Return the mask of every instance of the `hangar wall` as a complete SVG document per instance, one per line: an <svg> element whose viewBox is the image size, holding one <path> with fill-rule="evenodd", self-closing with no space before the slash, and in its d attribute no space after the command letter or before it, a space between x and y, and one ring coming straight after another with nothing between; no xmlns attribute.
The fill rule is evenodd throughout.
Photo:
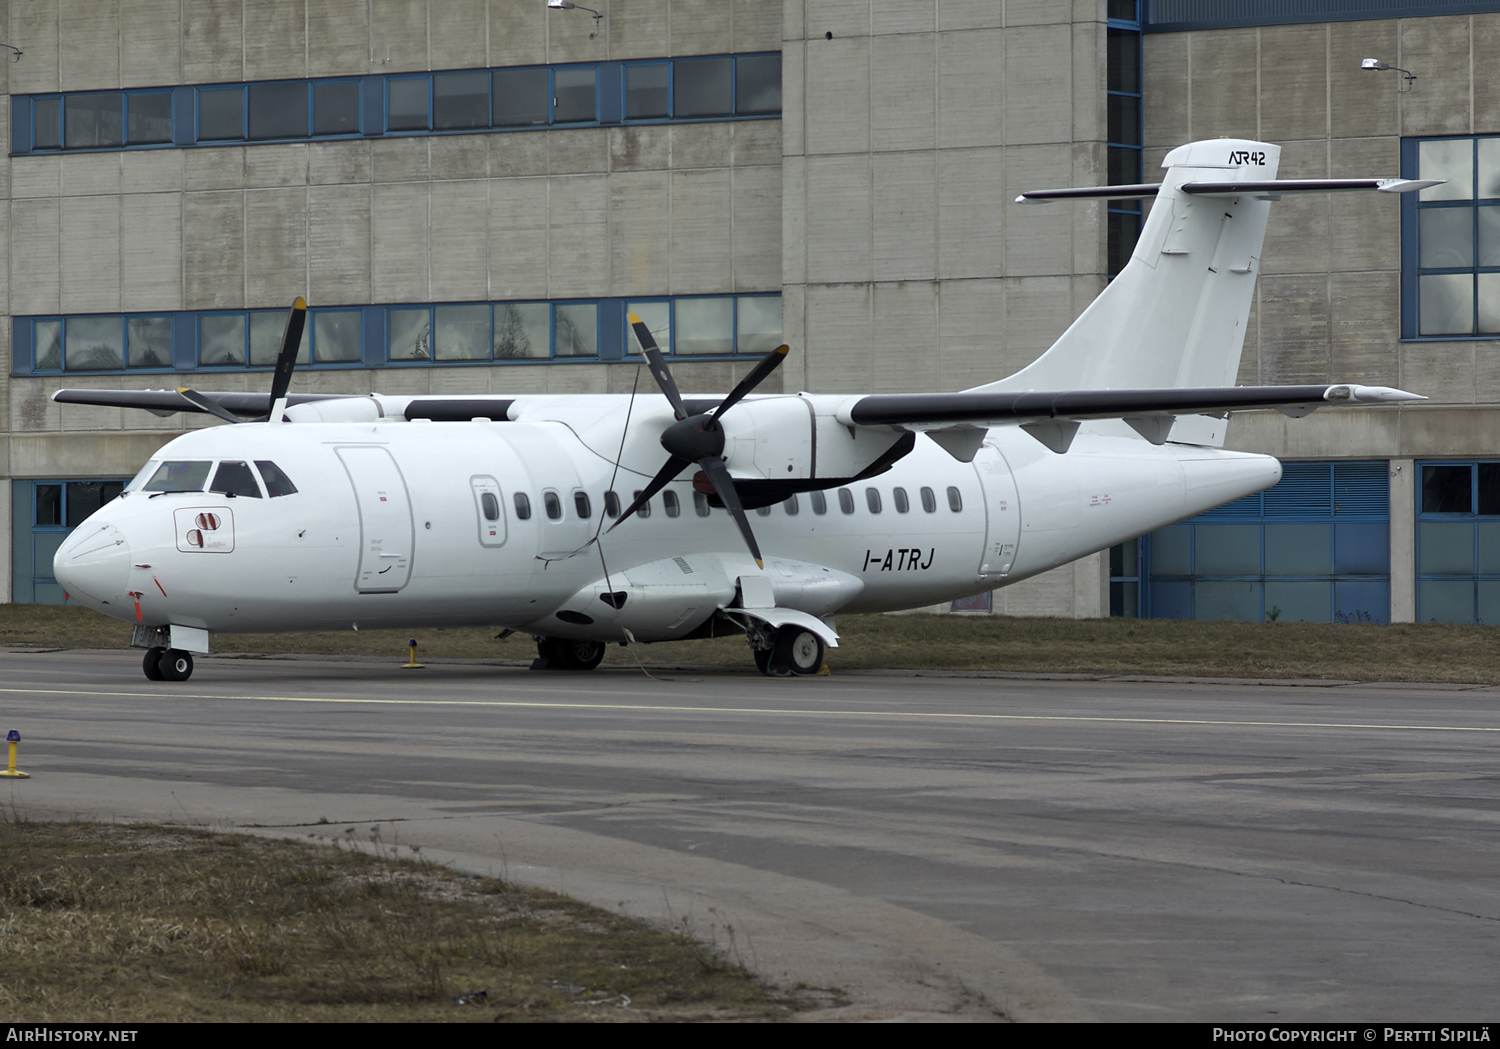
<svg viewBox="0 0 1500 1049"><path fill-rule="evenodd" d="M1477 499L1465 513L1423 502L1423 478L1496 455L1500 374L1494 334L1423 334L1414 323L1418 258L1417 201L1396 201L1374 193L1285 198L1273 206L1239 377L1241 384L1314 382L1326 379L1395 386L1430 397L1420 406L1323 413L1293 421L1274 413L1245 413L1230 420L1228 445L1293 461L1385 461L1390 473L1390 620L1433 619L1481 620L1489 586L1482 543L1465 574L1423 562L1442 526L1487 517ZM1145 33L1143 40L1145 162L1150 173L1169 149L1182 141L1223 136L1257 138L1282 144L1281 178L1418 176L1414 162L1421 144L1500 135L1500 86L1490 74L1487 58L1500 38L1500 5L1475 3L1470 14L1381 18L1346 10L1340 20L1203 28ZM1443 588L1475 586L1474 618L1457 615ZM1364 72L1360 61L1373 56L1416 75L1409 83L1398 71ZM1481 316L1495 298L1480 279L1476 306ZM1471 268L1481 275L1492 264L1481 242ZM1418 3L1403 13L1420 16ZM1474 210L1483 222L1483 200Z"/></svg>
<svg viewBox="0 0 1500 1049"><path fill-rule="evenodd" d="M546 9L544 0L138 0L52 0L0 6L9 41L26 53L6 66L8 156L3 163L5 396L0 398L6 477L48 486L129 477L158 445L203 420L52 403L58 386L263 388L269 373L254 367L208 367L179 344L207 316L283 308L299 292L316 308L365 309L364 363L298 369L293 388L312 392L611 391L630 389L637 368L607 358L399 367L370 355L369 319L397 305L443 303L777 295L795 362L770 384L821 391L962 388L1015 370L1043 350L1104 284L1104 227L1092 209L1014 209L1016 186L1102 180L1104 0L786 0L599 0L604 19ZM584 66L780 52L783 61L781 114L682 121L585 121L583 126L396 134L381 128L324 141L207 142L190 130L194 93L280 81L354 78L365 84L430 71ZM90 93L172 88L177 122L170 143L81 148L47 139L47 116ZM45 356L45 333L80 320L157 313L179 334L170 369L105 368L79 368ZM1098 555L1028 584L1021 603L1065 614L1100 615L1108 584ZM686 390L727 389L754 361L738 353L673 361ZM43 572L44 553L21 562L31 540L16 523L2 571ZM0 523L40 520L20 503ZM20 482L0 492L23 500L34 487ZM15 332L32 341L12 360ZM37 595L29 582L0 592Z"/></svg>

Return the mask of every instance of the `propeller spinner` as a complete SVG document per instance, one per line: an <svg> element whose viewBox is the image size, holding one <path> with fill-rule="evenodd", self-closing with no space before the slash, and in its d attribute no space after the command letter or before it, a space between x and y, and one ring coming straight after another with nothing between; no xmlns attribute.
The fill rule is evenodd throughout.
<svg viewBox="0 0 1500 1049"><path fill-rule="evenodd" d="M676 421L663 432L660 441L670 457L658 473L610 528L618 527L690 465L697 463L714 491L731 514L758 566L764 568L763 559L723 458L725 437L719 418L762 382L782 363L789 351L788 345L782 345L767 354L712 412L689 416L679 391L652 333L638 315L630 313L629 320L652 375L672 406Z"/></svg>

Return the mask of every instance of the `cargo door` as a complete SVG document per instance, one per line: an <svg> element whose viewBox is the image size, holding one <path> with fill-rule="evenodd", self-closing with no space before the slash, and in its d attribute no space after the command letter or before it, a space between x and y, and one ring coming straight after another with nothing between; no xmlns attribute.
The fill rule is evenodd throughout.
<svg viewBox="0 0 1500 1049"><path fill-rule="evenodd" d="M1014 478L1008 464L997 447L986 445L981 447L974 461L984 494L986 522L986 542L980 558L979 574L998 579L1008 576L1015 561L1020 529L1020 510Z"/></svg>

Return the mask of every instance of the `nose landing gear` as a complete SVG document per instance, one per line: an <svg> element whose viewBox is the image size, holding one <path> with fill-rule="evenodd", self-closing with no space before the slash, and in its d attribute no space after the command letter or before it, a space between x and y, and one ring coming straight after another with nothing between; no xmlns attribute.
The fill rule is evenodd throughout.
<svg viewBox="0 0 1500 1049"><path fill-rule="evenodd" d="M143 661L143 671L147 679L154 681L166 681L179 682L189 680L193 670L193 660L191 654L185 651L156 647L147 649Z"/></svg>

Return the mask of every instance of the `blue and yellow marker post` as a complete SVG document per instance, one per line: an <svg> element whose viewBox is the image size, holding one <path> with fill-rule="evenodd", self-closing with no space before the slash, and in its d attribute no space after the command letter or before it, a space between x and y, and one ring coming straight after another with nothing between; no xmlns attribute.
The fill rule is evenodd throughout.
<svg viewBox="0 0 1500 1049"><path fill-rule="evenodd" d="M20 740L19 731L12 729L7 733L8 749L8 766L5 771L0 772L0 776L12 778L30 778L28 773L18 771L16 767L18 744Z"/></svg>

